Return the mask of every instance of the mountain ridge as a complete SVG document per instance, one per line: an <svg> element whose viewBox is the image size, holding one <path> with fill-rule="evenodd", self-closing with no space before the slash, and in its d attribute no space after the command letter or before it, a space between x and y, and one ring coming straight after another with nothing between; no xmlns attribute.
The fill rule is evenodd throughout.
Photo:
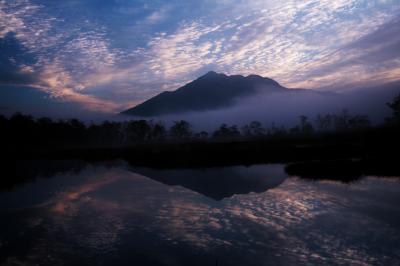
<svg viewBox="0 0 400 266"><path fill-rule="evenodd" d="M121 112L123 114L142 116L146 117L153 116L177 113L214 110L234 105L235 101L241 97L245 97L254 95L260 91L267 92L274 92L288 90L273 79L262 77L258 75L250 75L246 76L238 75L229 75L210 71L196 79L173 91L165 91L155 96L136 106Z"/></svg>

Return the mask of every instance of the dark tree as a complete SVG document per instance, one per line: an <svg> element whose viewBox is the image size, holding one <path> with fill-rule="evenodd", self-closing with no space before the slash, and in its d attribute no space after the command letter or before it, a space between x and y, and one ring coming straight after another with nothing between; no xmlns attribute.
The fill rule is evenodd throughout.
<svg viewBox="0 0 400 266"><path fill-rule="evenodd" d="M127 138L129 141L136 142L147 141L150 137L150 136L152 129L149 123L145 120L138 120L134 121L131 121L127 123L125 130L126 130Z"/></svg>
<svg viewBox="0 0 400 266"><path fill-rule="evenodd" d="M186 121L182 120L178 121L175 121L173 126L170 129L170 134L172 138L177 139L183 139L190 138L192 135L191 125Z"/></svg>
<svg viewBox="0 0 400 266"><path fill-rule="evenodd" d="M252 121L251 123L242 127L242 132L244 136L249 137L257 137L264 136L266 132L266 131L262 126L260 122L256 121Z"/></svg>
<svg viewBox="0 0 400 266"><path fill-rule="evenodd" d="M299 126L295 126L289 129L289 133L293 135L297 135L301 133L301 130Z"/></svg>
<svg viewBox="0 0 400 266"><path fill-rule="evenodd" d="M326 131L332 128L332 117L330 114L324 115L319 115L321 114L317 115L315 122L318 130L322 131Z"/></svg>
<svg viewBox="0 0 400 266"><path fill-rule="evenodd" d="M9 139L10 135L8 124L8 119L2 115L0 115L0 133L2 137L0 138L0 142L1 144L6 143L10 141Z"/></svg>
<svg viewBox="0 0 400 266"><path fill-rule="evenodd" d="M355 116L351 116L348 121L348 128L354 130L360 129L364 129L370 127L371 123L368 117L369 116L363 115L353 115Z"/></svg>
<svg viewBox="0 0 400 266"><path fill-rule="evenodd" d="M11 130L9 133L11 140L15 146L27 147L35 145L34 140L36 130L35 129L35 122L32 116L24 115L20 113L16 113L10 118L9 123Z"/></svg>
<svg viewBox="0 0 400 266"><path fill-rule="evenodd" d="M157 123L153 125L152 126L151 139L153 140L160 141L165 139L167 135L167 131L164 125L160 122Z"/></svg>
<svg viewBox="0 0 400 266"><path fill-rule="evenodd" d="M397 125L400 125L400 92L392 101L392 102L386 104L392 109L392 117L388 119L387 118L387 122Z"/></svg>
<svg viewBox="0 0 400 266"><path fill-rule="evenodd" d="M104 121L98 128L99 134L101 139L99 140L103 143L105 143L113 145L118 143L121 142L122 137L121 124L116 122L114 122Z"/></svg>
<svg viewBox="0 0 400 266"><path fill-rule="evenodd" d="M278 126L274 123L273 122L269 130L268 131L268 135L270 136L279 137L283 136L287 134L287 131L285 127L283 126Z"/></svg>
<svg viewBox="0 0 400 266"><path fill-rule="evenodd" d="M300 118L300 127L301 133L305 134L309 134L313 133L314 130L312 125L309 121L307 116L302 115L302 116L298 117Z"/></svg>
<svg viewBox="0 0 400 266"><path fill-rule="evenodd" d="M203 140L208 138L209 137L209 133L205 131L203 131L196 133L195 136L198 140L199 139Z"/></svg>
<svg viewBox="0 0 400 266"><path fill-rule="evenodd" d="M231 126L225 125L227 124L222 124L215 132L214 130L213 137L215 138L224 139L222 138L228 139L237 138L241 136L240 132L237 127L236 125Z"/></svg>
<svg viewBox="0 0 400 266"><path fill-rule="evenodd" d="M337 115L333 115L333 119L334 129L340 131L347 130L349 127L349 122L350 116L348 111L343 109L341 113Z"/></svg>

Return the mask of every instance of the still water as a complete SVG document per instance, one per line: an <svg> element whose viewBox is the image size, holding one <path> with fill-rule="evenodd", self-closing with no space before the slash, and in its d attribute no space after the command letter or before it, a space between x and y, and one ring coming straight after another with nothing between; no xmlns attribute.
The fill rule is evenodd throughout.
<svg viewBox="0 0 400 266"><path fill-rule="evenodd" d="M50 174L0 192L0 265L208 265L400 265L400 179L368 176L351 183L325 180L307 180L285 174L284 165L263 165L197 169L163 170L140 168L122 162L105 165L86 165L77 170L54 171Z"/></svg>

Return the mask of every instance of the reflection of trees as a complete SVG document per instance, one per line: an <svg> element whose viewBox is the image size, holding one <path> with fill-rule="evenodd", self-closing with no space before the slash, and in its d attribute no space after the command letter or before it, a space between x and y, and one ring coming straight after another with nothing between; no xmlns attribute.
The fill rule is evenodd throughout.
<svg viewBox="0 0 400 266"><path fill-rule="evenodd" d="M285 168L286 173L290 176L295 176L303 178L318 180L335 180L345 182L354 182L366 176L376 176L393 177L397 178L400 174L400 170L398 167L398 163L395 159L381 158L374 158L374 159L350 160L337 160L313 161L290 163Z"/></svg>
<svg viewBox="0 0 400 266"><path fill-rule="evenodd" d="M6 190L11 189L17 186L28 182L32 182L39 178L49 178L53 177L57 174L62 173L66 173L77 174L85 168L87 167L87 163L83 161L75 160L53 160L49 161L45 160L36 160L32 161L26 160L2 160L0 164L2 171L2 175L7 178L0 179L0 190Z"/></svg>

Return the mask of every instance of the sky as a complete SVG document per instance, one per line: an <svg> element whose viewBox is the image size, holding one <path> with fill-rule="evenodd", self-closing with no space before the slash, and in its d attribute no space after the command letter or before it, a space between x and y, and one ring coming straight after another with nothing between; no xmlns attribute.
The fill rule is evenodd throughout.
<svg viewBox="0 0 400 266"><path fill-rule="evenodd" d="M286 87L318 89L348 89L356 86L381 84L400 79L400 0L306 0L302 1L252 0L187 0L183 1L139 0L0 0L0 87L17 90L23 87L33 88L50 98L73 103L90 111L118 112L135 105L165 90L173 90L211 70L228 74L256 74L275 79Z"/></svg>

